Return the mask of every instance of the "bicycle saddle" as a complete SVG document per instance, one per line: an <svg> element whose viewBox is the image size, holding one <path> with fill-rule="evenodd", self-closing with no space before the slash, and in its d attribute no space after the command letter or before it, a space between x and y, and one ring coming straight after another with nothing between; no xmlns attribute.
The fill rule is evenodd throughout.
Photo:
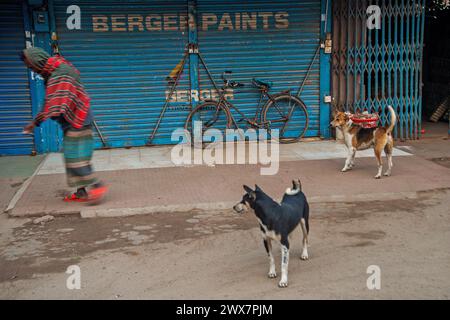
<svg viewBox="0 0 450 320"><path fill-rule="evenodd" d="M265 81L260 79L253 78L252 81L255 86L259 88L266 87L268 89L272 87L273 83L269 81Z"/></svg>

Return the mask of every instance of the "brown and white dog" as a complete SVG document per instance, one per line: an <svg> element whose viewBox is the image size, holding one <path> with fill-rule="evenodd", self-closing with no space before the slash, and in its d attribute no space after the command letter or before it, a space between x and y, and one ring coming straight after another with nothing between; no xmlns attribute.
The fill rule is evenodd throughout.
<svg viewBox="0 0 450 320"><path fill-rule="evenodd" d="M341 130L343 134L345 144L348 150L348 154L344 168L340 171L344 172L351 170L354 165L356 150L364 150L373 147L374 149L378 165L378 171L375 177L377 179L381 178L382 170L382 152L384 149L388 162L388 168L384 175L390 177L393 164L392 162L393 142L392 131L397 121L397 117L392 106L387 106L391 117L390 126L380 126L372 128L362 128L361 126L353 124L349 113L343 112L337 112L334 117L334 119L331 123L332 126Z"/></svg>

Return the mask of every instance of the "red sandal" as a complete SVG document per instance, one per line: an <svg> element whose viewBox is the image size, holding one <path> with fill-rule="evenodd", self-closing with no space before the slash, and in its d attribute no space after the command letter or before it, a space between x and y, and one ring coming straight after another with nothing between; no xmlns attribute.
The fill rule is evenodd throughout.
<svg viewBox="0 0 450 320"><path fill-rule="evenodd" d="M63 201L68 202L85 202L89 200L88 198L84 197L80 197L75 193L73 193L73 194L65 196L63 200Z"/></svg>
<svg viewBox="0 0 450 320"><path fill-rule="evenodd" d="M101 186L96 188L94 188L88 191L88 201L97 201L101 200L105 196L108 191L108 187L104 185Z"/></svg>

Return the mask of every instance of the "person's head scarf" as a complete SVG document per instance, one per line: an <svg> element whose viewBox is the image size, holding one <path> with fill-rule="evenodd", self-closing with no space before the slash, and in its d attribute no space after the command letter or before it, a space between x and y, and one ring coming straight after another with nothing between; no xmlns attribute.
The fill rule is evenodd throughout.
<svg viewBox="0 0 450 320"><path fill-rule="evenodd" d="M26 65L31 68L36 72L41 74L50 56L46 51L41 48L35 47L30 47L32 48L24 49L22 52L22 57Z"/></svg>

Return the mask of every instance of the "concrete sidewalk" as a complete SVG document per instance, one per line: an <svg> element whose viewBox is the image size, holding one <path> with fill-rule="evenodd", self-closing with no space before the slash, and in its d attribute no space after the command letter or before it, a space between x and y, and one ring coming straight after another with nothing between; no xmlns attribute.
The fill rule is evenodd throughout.
<svg viewBox="0 0 450 320"><path fill-rule="evenodd" d="M252 186L256 183L272 196L279 199L294 178L301 178L304 190L311 202L358 201L366 201L414 197L419 191L441 188L450 188L450 170L425 159L419 158L397 150L394 159L393 175L377 180L373 178L377 170L376 163L371 150L360 153L354 170L345 173L339 172L343 165L343 158L328 158L319 150L328 144L333 144L333 148L344 148L335 142L317 142L292 145L282 151L279 173L273 176L260 176L260 165L233 165L178 167L156 165L152 167L138 168L134 165L126 166L127 161L124 156L108 157L112 159L119 158L125 169L98 170L98 175L110 185L110 192L105 202L96 206L88 206L81 204L62 202L62 196L67 190L64 173L49 173L53 170L58 172L57 155L48 161L54 161L53 166L44 164L39 174L35 176L15 207L9 214L16 216L25 216L79 214L84 217L101 217L198 210L228 209L242 197L242 185L247 184ZM138 154L142 152L133 150L127 154ZM314 160L305 160L313 155L317 155ZM131 150L111 150L116 153ZM341 157L346 154L334 153ZM104 163L104 168L112 166ZM303 148L300 153L297 148ZM163 154L168 151L158 151Z"/></svg>
<svg viewBox="0 0 450 320"><path fill-rule="evenodd" d="M149 148L113 149L95 151L93 159L93 165L96 171L113 171L135 169L164 168L176 167L171 158L172 146L157 146ZM346 158L347 151L343 144L332 141L311 141L291 144L287 144L279 145L279 161L320 160ZM62 153L49 153L42 166L37 173L39 175L65 173ZM248 163L248 150L243 154L239 154L235 149L234 163L241 164ZM356 158L374 157L374 153L372 149L357 152ZM393 154L395 156L408 156L412 154L395 148Z"/></svg>
<svg viewBox="0 0 450 320"><path fill-rule="evenodd" d="M0 208L2 212L7 207L14 195L27 180L33 174L45 157L41 155L36 156L4 156L0 157Z"/></svg>

